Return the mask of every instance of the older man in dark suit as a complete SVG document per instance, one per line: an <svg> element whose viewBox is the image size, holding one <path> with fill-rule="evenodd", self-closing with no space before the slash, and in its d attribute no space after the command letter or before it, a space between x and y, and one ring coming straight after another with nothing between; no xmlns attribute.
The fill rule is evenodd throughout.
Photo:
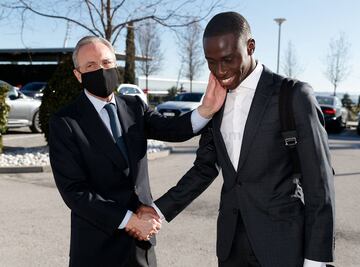
<svg viewBox="0 0 360 267"><path fill-rule="evenodd" d="M49 139L51 164L56 184L64 201L71 210L70 266L80 267L147 266L157 266L153 246L155 240L151 236L157 233L161 225L161 221L151 218L141 219L134 213L141 204L152 205L147 165L147 138L169 141L183 141L188 139L205 126L209 119L221 106L227 92L214 87L220 87L216 80L211 79L202 105L196 110L178 118L168 119L153 111L137 97L129 96L115 96L113 92L118 86L118 77L114 49L106 39L88 35L79 41L73 53L74 74L85 89L76 100L53 115L50 122L50 135ZM141 240L136 242L125 230L138 235Z"/></svg>
<svg viewBox="0 0 360 267"><path fill-rule="evenodd" d="M222 188L218 220L217 239L217 253L219 266L306 267L320 267L333 260L334 232L334 193L333 176L326 132L323 126L323 116L314 96L312 89L308 84L299 81L295 83L293 102L294 117L297 131L297 150L301 174L300 182L293 177L294 165L291 154L285 145L281 132L279 113L279 93L284 77L274 73L254 59L255 41L252 37L248 22L239 13L227 12L214 16L205 29L203 40L205 56L210 70L224 88L228 89L227 99L223 107L214 117L202 136L194 165L177 184L164 195L155 201L159 213L164 215L167 221L171 220L208 187L218 174L218 165L222 170L224 183ZM154 212L150 207L142 207L139 213Z"/></svg>

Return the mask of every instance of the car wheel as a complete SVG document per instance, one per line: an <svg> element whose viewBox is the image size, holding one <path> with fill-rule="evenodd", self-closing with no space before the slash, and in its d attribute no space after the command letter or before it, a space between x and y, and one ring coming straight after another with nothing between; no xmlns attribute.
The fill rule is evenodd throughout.
<svg viewBox="0 0 360 267"><path fill-rule="evenodd" d="M34 133L41 133L42 131L40 126L39 111L35 112L35 113L33 117L32 124L30 127L31 131Z"/></svg>

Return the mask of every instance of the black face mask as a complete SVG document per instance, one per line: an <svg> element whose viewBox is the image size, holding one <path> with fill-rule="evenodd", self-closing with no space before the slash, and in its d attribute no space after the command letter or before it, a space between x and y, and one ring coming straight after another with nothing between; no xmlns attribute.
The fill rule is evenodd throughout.
<svg viewBox="0 0 360 267"><path fill-rule="evenodd" d="M117 68L105 69L101 68L98 70L81 74L82 86L92 94L102 98L108 97L111 93L115 91L119 85L119 81L118 72Z"/></svg>

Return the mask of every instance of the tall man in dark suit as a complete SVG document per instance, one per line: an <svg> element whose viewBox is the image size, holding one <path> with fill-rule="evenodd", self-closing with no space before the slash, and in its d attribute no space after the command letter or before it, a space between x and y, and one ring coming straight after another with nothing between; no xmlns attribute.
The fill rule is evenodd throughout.
<svg viewBox="0 0 360 267"><path fill-rule="evenodd" d="M226 91L218 89L219 83L215 79L211 78L203 103L198 109L178 118L168 119L148 108L139 97L127 96L115 96L113 92L118 86L118 77L114 49L106 39L88 35L79 41L73 53L74 74L85 89L76 100L53 115L50 122L50 135L49 140L51 164L56 184L65 203L71 210L70 266L82 267L145 266L156 266L155 254L152 246L155 240L149 237L160 230L161 222L152 218L141 219L133 213L141 204L152 205L147 165L147 138L169 141L183 141L189 139L207 123L212 114L219 110L225 98ZM125 231L138 235L141 241L137 241Z"/></svg>
<svg viewBox="0 0 360 267"><path fill-rule="evenodd" d="M333 175L326 131L323 126L323 116L313 94L312 88L307 84L297 80L292 104L297 133L297 149L301 171L301 181L293 179L293 161L281 135L279 115L279 93L284 77L274 73L254 59L255 41L252 37L248 22L239 13L227 12L214 16L205 29L203 40L204 50L209 69L223 87L228 89L227 99L223 107L213 118L200 140L200 145L194 165L176 185L156 201L156 205L167 221L171 220L208 187L218 174L218 165L222 170L224 183L222 188L218 220L217 239L217 253L219 266L306 267L320 267L333 260L334 206L334 194ZM148 207L142 207L139 211L139 215L154 211ZM305 205L301 202L304 196Z"/></svg>

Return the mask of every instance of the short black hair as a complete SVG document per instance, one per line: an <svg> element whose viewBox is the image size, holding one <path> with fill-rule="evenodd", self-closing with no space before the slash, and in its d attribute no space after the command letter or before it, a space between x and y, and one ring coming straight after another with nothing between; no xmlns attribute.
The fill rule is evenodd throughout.
<svg viewBox="0 0 360 267"><path fill-rule="evenodd" d="M236 12L224 12L216 15L210 20L205 29L203 36L203 38L217 36L231 33L239 37L245 38L246 41L251 38L251 30L249 25L247 21L243 16Z"/></svg>

